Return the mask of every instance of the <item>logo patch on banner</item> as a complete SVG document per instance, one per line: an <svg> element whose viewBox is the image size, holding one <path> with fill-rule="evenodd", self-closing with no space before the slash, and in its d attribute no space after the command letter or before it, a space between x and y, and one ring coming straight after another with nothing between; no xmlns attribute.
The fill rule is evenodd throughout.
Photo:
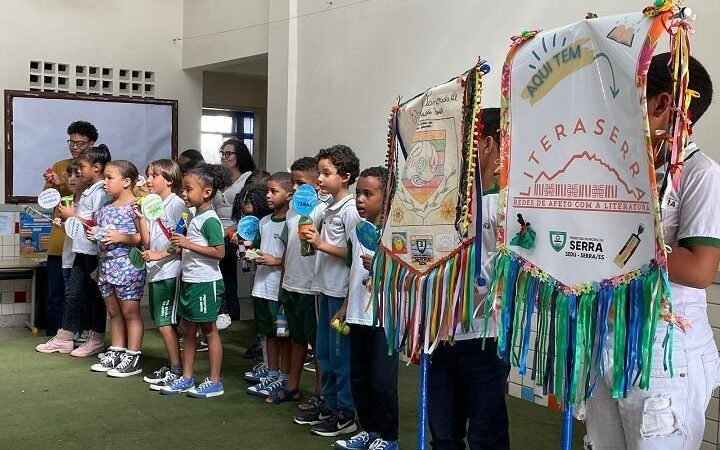
<svg viewBox="0 0 720 450"><path fill-rule="evenodd" d="M407 245L407 232L392 232L392 252L396 254L408 254Z"/></svg>
<svg viewBox="0 0 720 450"><path fill-rule="evenodd" d="M556 252L560 252L565 246L567 241L567 233L558 231L550 231L549 233L551 246Z"/></svg>
<svg viewBox="0 0 720 450"><path fill-rule="evenodd" d="M433 262L433 239L431 235L410 235L411 245L411 253L412 261L420 265L426 265Z"/></svg>

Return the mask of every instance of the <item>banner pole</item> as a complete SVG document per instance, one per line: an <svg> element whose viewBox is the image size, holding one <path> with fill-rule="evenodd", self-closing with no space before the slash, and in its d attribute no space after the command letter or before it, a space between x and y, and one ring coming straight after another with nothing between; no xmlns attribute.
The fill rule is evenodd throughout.
<svg viewBox="0 0 720 450"><path fill-rule="evenodd" d="M562 441L561 448L563 450L571 450L572 446L573 422L573 405L568 405L567 409L564 411L563 416Z"/></svg>
<svg viewBox="0 0 720 450"><path fill-rule="evenodd" d="M420 395L419 402L418 425L418 443L417 448L420 450L425 450L426 448L427 411L427 394L428 372L428 367L429 355L423 350L421 354L420 375Z"/></svg>

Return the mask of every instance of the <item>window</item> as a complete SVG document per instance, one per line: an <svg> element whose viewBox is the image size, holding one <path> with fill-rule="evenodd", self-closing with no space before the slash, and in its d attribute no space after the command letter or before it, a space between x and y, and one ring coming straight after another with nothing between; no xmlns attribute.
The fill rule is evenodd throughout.
<svg viewBox="0 0 720 450"><path fill-rule="evenodd" d="M224 141L230 138L235 137L243 140L252 154L254 145L254 113L243 111L242 112L236 111L213 109L203 109L201 121L201 151L205 159L209 163L220 163L219 153L220 147Z"/></svg>

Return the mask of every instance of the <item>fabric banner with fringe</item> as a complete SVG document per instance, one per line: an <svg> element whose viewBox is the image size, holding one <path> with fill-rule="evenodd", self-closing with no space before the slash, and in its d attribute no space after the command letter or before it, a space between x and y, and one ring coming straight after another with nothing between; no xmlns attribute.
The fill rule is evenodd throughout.
<svg viewBox="0 0 720 450"><path fill-rule="evenodd" d="M479 130L482 75L490 69L480 62L468 72L393 108L391 112L387 164L389 173L379 248L374 261L372 287L376 321L385 328L389 349L402 350L416 361L420 351L430 353L439 340L451 338L457 323L461 322L467 326L472 323L476 259L474 210L476 202L475 182L477 134Z"/></svg>
<svg viewBox="0 0 720 450"><path fill-rule="evenodd" d="M605 368L604 348L612 348L613 396L623 398L634 384L646 389L650 381L651 351L657 326L672 326L665 251L655 177L653 152L646 117L646 73L658 40L666 29L658 11L601 18L593 18L548 31L526 32L514 38L502 72L502 142L498 231L498 250L490 295L499 318L498 349L501 356L518 368L522 376L532 367L530 375L546 394L554 394L565 406L586 401Z"/></svg>

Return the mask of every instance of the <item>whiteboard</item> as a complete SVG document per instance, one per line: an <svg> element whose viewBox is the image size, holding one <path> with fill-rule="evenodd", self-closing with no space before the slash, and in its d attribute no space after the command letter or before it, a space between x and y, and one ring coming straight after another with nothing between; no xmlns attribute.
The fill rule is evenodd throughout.
<svg viewBox="0 0 720 450"><path fill-rule="evenodd" d="M99 135L95 145L103 143L108 146L113 160L125 159L133 162L142 174L149 161L164 158L173 158L177 153L177 100L138 99L13 91L5 91L6 129L6 203L32 201L42 190L44 182L43 173L57 161L70 158L66 129L71 122L82 120L94 123Z"/></svg>

